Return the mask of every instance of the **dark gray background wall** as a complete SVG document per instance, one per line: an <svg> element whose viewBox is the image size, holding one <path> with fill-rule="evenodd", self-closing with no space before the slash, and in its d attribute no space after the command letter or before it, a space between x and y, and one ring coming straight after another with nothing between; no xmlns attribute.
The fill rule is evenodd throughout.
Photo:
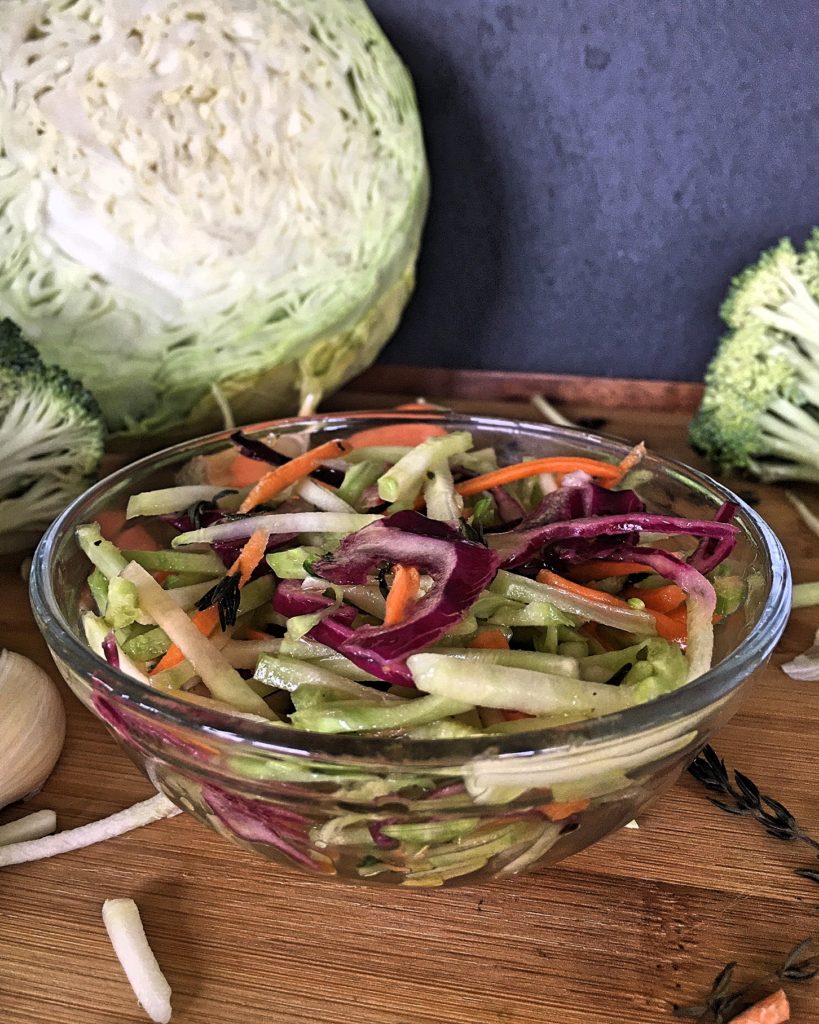
<svg viewBox="0 0 819 1024"><path fill-rule="evenodd" d="M819 7L816 0L370 0L372 9L413 72L426 129L434 187L416 295L383 359L388 362L677 379L699 379L719 336L717 309L730 277L761 249L786 233L800 241L819 218L817 196Z"/></svg>

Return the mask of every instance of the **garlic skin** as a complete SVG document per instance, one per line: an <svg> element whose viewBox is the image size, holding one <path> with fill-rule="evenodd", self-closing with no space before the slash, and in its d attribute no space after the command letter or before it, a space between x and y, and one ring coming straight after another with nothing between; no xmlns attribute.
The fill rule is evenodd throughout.
<svg viewBox="0 0 819 1024"><path fill-rule="evenodd" d="M62 749L65 736L65 712L59 691L47 673L28 658L4 649L0 655L0 808L39 791L54 768Z"/></svg>

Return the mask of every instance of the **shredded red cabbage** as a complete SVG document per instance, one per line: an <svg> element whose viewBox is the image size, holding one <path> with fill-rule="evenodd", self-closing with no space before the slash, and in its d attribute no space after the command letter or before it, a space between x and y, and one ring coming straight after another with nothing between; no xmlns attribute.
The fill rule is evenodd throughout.
<svg viewBox="0 0 819 1024"><path fill-rule="evenodd" d="M356 633L351 624L357 614L356 608L344 604L319 622L307 633L308 637L338 652L342 652L351 661L366 672L384 681L412 687L415 682L406 666L394 666L387 675L378 660L366 653L353 652L343 649L343 645L352 639ZM288 580L280 583L275 592L273 600L273 609L287 618L305 614L312 614L327 608L334 603L333 599L315 591L302 590L300 581Z"/></svg>
<svg viewBox="0 0 819 1024"><path fill-rule="evenodd" d="M271 846L279 850L295 862L315 872L326 873L326 868L316 861L304 848L309 846L309 821L297 813L261 800L243 797L208 783L202 787L203 799L223 826L238 837L248 842Z"/></svg>
<svg viewBox="0 0 819 1024"><path fill-rule="evenodd" d="M489 489L490 493L494 499L498 515L501 521L505 524L516 524L522 521L524 514L524 510L521 504L512 496L508 493L504 487L500 486Z"/></svg>
<svg viewBox="0 0 819 1024"><path fill-rule="evenodd" d="M105 659L110 666L116 669L120 668L119 653L115 636L113 632L109 632L102 640L102 649Z"/></svg>
<svg viewBox="0 0 819 1024"><path fill-rule="evenodd" d="M631 514L609 515L552 522L529 529L521 529L490 535L489 542L500 557L502 567L509 568L526 563L552 545L562 541L582 542L604 538L637 536L645 531L673 536L682 534L700 537L722 539L735 536L737 529L729 524L636 512ZM572 545L561 545L560 557L573 561ZM605 558L622 548L623 540L613 550L606 553ZM587 549L581 552L583 559L590 557ZM594 557L604 557L599 551Z"/></svg>
<svg viewBox="0 0 819 1024"><path fill-rule="evenodd" d="M402 683L409 675L403 659L433 643L464 618L472 604L493 578L499 566L499 557L482 545L465 540L458 532L444 523L433 521L414 511L404 511L370 525L346 537L334 555L315 562L312 567L317 575L339 585L365 584L373 570L384 561L413 566L432 577L433 585L429 593L418 601L407 618L396 626L362 626L336 648L359 665L365 658L379 665L378 677Z"/></svg>
<svg viewBox="0 0 819 1024"><path fill-rule="evenodd" d="M631 490L614 491L595 485L590 479L581 483L566 484L545 496L537 508L524 519L519 527L520 531L554 523L574 519L584 519L597 516L626 515L645 512L645 506L635 492Z"/></svg>
<svg viewBox="0 0 819 1024"><path fill-rule="evenodd" d="M704 575L713 571L732 551L736 543L736 533L723 538L704 538L689 559L689 564ZM733 519L738 510L738 505L731 501L726 501L714 515L714 522L728 523Z"/></svg>

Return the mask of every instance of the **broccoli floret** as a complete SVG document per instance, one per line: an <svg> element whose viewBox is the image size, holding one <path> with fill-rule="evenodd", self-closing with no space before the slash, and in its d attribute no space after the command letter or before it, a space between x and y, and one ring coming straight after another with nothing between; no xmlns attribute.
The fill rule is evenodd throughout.
<svg viewBox="0 0 819 1024"><path fill-rule="evenodd" d="M60 368L43 364L35 348L25 341L15 324L0 320L0 551L22 550L34 543L45 528L92 480L103 452L105 432L102 414L95 400L83 387Z"/></svg>
<svg viewBox="0 0 819 1024"><path fill-rule="evenodd" d="M722 316L732 330L724 337L706 373L704 398L690 429L691 445L727 470L746 470L766 480L795 479L819 481L819 270L819 232L815 232L801 254L786 239L760 257L759 261L734 279L731 291L722 308Z"/></svg>

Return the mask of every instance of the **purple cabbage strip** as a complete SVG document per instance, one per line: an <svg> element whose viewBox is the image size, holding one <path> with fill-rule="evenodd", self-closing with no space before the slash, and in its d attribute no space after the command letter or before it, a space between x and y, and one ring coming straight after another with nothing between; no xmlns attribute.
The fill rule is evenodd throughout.
<svg viewBox="0 0 819 1024"><path fill-rule="evenodd" d="M264 462L275 467L283 465L290 461L289 457L276 451L268 445L258 439L250 438L241 431L237 431L231 435L230 440L245 457ZM310 473L310 477L333 486L339 486L342 482L345 475L344 471L330 467L320 466Z"/></svg>
<svg viewBox="0 0 819 1024"><path fill-rule="evenodd" d="M736 533L732 536L720 539L714 538L704 538L690 557L687 563L704 575L713 571L732 551L736 543ZM714 522L728 523L733 519L738 510L738 505L731 501L726 501L714 515Z"/></svg>
<svg viewBox="0 0 819 1024"><path fill-rule="evenodd" d="M107 634L102 641L102 649L105 659L110 666L116 669L120 668L119 652L115 636L113 631Z"/></svg>
<svg viewBox="0 0 819 1024"><path fill-rule="evenodd" d="M311 629L307 637L344 654L351 661L366 672L384 681L412 687L414 682L407 666L393 666L389 674L385 673L379 661L370 655L343 650L343 645L353 639L355 632L351 625L357 614L357 610L348 605L342 605ZM298 615L315 613L333 604L333 599L314 591L303 590L299 580L288 580L280 582L273 597L273 609L287 618Z"/></svg>
<svg viewBox="0 0 819 1024"><path fill-rule="evenodd" d="M520 529L492 535L488 538L493 550L501 557L500 565L507 569L525 563L548 547L562 541L587 541L616 536L636 536L645 531L670 535L692 535L698 537L724 539L736 535L736 528L728 524L637 512L629 514L599 516L549 523L529 529ZM561 557L568 557L561 550Z"/></svg>
<svg viewBox="0 0 819 1024"><path fill-rule="evenodd" d="M327 869L304 851L282 837L281 831L289 832L291 838L298 838L306 845L309 841L307 834L308 820L302 816L260 800L241 797L216 786L208 784L202 787L202 797L213 813L229 831L247 842L273 846L295 862L317 873L327 873ZM295 836L292 825L297 823L301 824L301 830Z"/></svg>
<svg viewBox="0 0 819 1024"><path fill-rule="evenodd" d="M524 510L520 503L501 486L491 488L490 493L494 499L498 515L502 522L506 524L519 523L524 517Z"/></svg>
<svg viewBox="0 0 819 1024"><path fill-rule="evenodd" d="M370 525L346 537L335 554L313 563L313 571L330 582L342 586L366 583L371 572L383 561L413 566L433 577L433 587L429 593L417 601L407 618L395 626L362 626L340 645L339 650L354 662L358 658L374 659L380 667L379 677L402 682L407 671L403 661L406 657L433 643L464 618L469 608L494 577L499 566L499 556L483 546L466 540L448 525L430 520L416 511L404 511Z"/></svg>
<svg viewBox="0 0 819 1024"><path fill-rule="evenodd" d="M400 845L399 841L383 834L381 830L383 826L391 824L394 819L385 819L387 820L369 822L367 825L368 830L373 841L376 845L384 849L394 849Z"/></svg>
<svg viewBox="0 0 819 1024"><path fill-rule="evenodd" d="M584 519L596 516L625 515L645 512L645 506L633 490L614 491L589 482L566 484L544 497L538 507L526 517L518 529L523 530L572 519Z"/></svg>

